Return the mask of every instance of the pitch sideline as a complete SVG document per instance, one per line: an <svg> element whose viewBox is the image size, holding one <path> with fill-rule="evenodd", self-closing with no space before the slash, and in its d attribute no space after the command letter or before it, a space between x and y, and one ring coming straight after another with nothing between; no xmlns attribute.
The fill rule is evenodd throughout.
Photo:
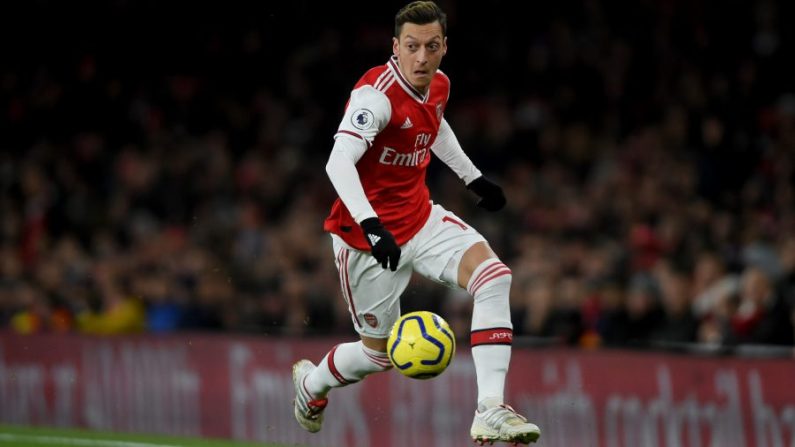
<svg viewBox="0 0 795 447"><path fill-rule="evenodd" d="M0 433L0 443L9 442L18 442L22 441L35 444L89 447L182 447L174 444L167 444L152 442L128 441L123 441L104 439L54 436L48 435L36 435Z"/></svg>

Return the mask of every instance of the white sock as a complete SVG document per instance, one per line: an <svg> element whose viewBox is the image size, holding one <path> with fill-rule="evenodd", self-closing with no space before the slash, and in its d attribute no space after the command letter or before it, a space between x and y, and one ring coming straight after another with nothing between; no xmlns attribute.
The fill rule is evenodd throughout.
<svg viewBox="0 0 795 447"><path fill-rule="evenodd" d="M305 384L307 391L315 397L323 397L333 388L345 386L360 381L369 374L388 370L392 366L386 353L370 349L363 345L362 341L340 344L331 349L314 371L306 377Z"/></svg>
<svg viewBox="0 0 795 447"><path fill-rule="evenodd" d="M474 298L471 331L471 351L476 371L478 390L478 409L481 411L504 403L504 386L511 355L512 325L510 318L509 295L512 277L510 269L497 258L490 258L483 262L474 270L466 289Z"/></svg>

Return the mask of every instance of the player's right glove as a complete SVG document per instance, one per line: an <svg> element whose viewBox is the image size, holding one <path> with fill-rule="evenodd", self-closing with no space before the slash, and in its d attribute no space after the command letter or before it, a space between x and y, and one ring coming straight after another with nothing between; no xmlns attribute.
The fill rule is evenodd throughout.
<svg viewBox="0 0 795 447"><path fill-rule="evenodd" d="M488 211L497 211L503 208L506 203L506 199L501 187L492 182L484 176L480 176L468 184L467 188L472 191L481 198L476 205Z"/></svg>
<svg viewBox="0 0 795 447"><path fill-rule="evenodd" d="M391 271L396 271L401 252L400 248L397 244L392 234L385 228L377 217L364 219L360 224L365 234L366 239L371 248L371 252L377 262L381 264L385 270L388 264Z"/></svg>

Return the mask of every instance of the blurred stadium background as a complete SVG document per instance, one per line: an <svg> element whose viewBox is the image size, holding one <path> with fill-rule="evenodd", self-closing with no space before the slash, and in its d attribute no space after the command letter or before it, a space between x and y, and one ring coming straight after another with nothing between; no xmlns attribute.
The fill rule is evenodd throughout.
<svg viewBox="0 0 795 447"><path fill-rule="evenodd" d="M393 15L405 2L157 2L153 1L61 2L44 0L3 4L0 21L0 423L34 427L54 426L323 446L460 445L466 441L474 383L465 343L452 369L429 386L389 374L333 395L331 410L339 418L317 437L305 436L291 420L289 364L301 354L317 360L331 342L353 337L322 222L335 195L323 169L350 88L364 71L389 57ZM512 297L517 345L508 386L518 405L544 428L541 446L795 446L795 329L795 30L795 4L786 1L566 0L532 3L439 1L449 16L449 52L441 67L453 80L448 120L473 161L506 188L510 206L498 215L478 212L462 183L438 161L428 173L432 197L478 228L515 273ZM404 295L404 310L427 309L441 313L465 341L470 299L417 278Z"/></svg>

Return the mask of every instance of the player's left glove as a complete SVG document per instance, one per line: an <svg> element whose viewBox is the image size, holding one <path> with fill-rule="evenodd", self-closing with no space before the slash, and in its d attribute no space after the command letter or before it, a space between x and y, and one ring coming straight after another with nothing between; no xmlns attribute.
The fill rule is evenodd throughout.
<svg viewBox="0 0 795 447"><path fill-rule="evenodd" d="M492 182L484 176L481 176L471 182L466 187L482 198L476 203L480 207L488 211L497 211L503 208L506 203L506 199L501 187Z"/></svg>

